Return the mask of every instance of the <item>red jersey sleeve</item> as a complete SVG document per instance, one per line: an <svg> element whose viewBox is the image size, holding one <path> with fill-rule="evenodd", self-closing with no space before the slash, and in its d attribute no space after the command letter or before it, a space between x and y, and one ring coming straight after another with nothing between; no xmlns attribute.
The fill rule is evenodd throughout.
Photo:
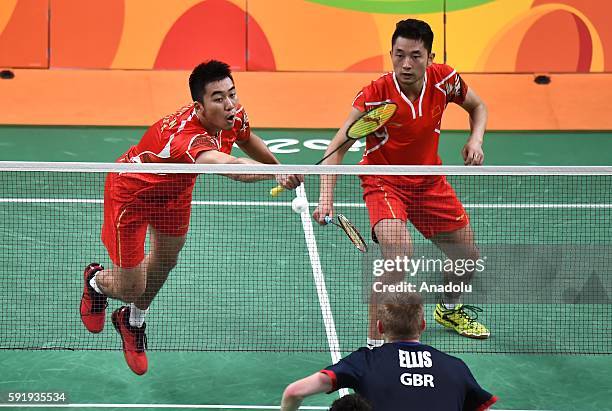
<svg viewBox="0 0 612 411"><path fill-rule="evenodd" d="M353 101L352 106L362 112L366 111L365 110L365 104L366 100L364 94L364 90L362 89L356 96Z"/></svg>
<svg viewBox="0 0 612 411"><path fill-rule="evenodd" d="M356 96L353 101L352 106L362 112L367 111L367 103L379 102L384 99L381 98L381 93L374 81L371 84L363 88Z"/></svg>
<svg viewBox="0 0 612 411"><path fill-rule="evenodd" d="M447 104L452 102L461 105L465 100L468 89L467 85L460 75L451 67L445 64L440 64L439 66L442 80L439 84L442 86L446 93L446 100Z"/></svg>
<svg viewBox="0 0 612 411"><path fill-rule="evenodd" d="M200 134L191 138L186 152L187 156L191 162L195 163L197 158L202 152L219 149L217 142L210 136L206 134Z"/></svg>

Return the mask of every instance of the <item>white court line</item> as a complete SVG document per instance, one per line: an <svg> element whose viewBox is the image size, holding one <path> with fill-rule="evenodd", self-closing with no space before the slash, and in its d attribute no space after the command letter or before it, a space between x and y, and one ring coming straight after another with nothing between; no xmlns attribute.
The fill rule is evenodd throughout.
<svg viewBox="0 0 612 411"><path fill-rule="evenodd" d="M604 203L570 203L566 204L544 203L465 203L463 207L474 209L580 209L605 209L612 208L612 204ZM103 199L64 199L42 198L0 198L0 203L66 203L103 204ZM277 206L286 207L291 206L291 202L259 201L217 201L213 200L205 201L197 201L192 201L192 205L211 205L234 206ZM341 202L333 204L337 207L358 208L365 208L365 203L344 203ZM309 205L316 207L318 203L314 202Z"/></svg>
<svg viewBox="0 0 612 411"><path fill-rule="evenodd" d="M174 408L175 409L237 409L260 410L279 410L280 406L231 405L209 405L187 404L92 404L82 403L84 404L0 404L0 408L5 408L9 407L14 408L129 408L136 409L140 408L149 409L153 408L162 409ZM301 406L299 410L328 410L330 407L318 406ZM496 410L494 411L539 411L537 410Z"/></svg>
<svg viewBox="0 0 612 411"><path fill-rule="evenodd" d="M280 406L260 406L238 405L208 405L186 404L0 404L0 408L6 407L17 408L141 408L148 409L152 408L163 409L171 408L176 409L239 409L260 410L276 410L280 409ZM312 410L328 410L328 407L318 406L303 406L299 409Z"/></svg>
<svg viewBox="0 0 612 411"><path fill-rule="evenodd" d="M327 337L328 343L333 364L336 364L341 358L340 347L332 311L326 287L324 275L322 269L312 222L308 207L301 215L301 219L313 274L318 297ZM303 183L296 190L296 197L307 199ZM340 397L348 394L348 389L340 389L339 392Z"/></svg>
<svg viewBox="0 0 612 411"><path fill-rule="evenodd" d="M310 259L310 265L312 265L312 275L314 276L315 284L319 298L319 304L321 307L321 313L325 327L325 332L327 335L327 342L332 359L332 364L337 363L343 357L340 353L340 343L336 329L336 325L334 321L334 317L325 284L325 278L321 265L321 261L317 247L317 242L312 225L312 220L310 217L310 208L299 215L302 219L302 225ZM303 183L295 191L296 197L300 197L308 201ZM341 397L348 394L347 388L341 388L338 392Z"/></svg>

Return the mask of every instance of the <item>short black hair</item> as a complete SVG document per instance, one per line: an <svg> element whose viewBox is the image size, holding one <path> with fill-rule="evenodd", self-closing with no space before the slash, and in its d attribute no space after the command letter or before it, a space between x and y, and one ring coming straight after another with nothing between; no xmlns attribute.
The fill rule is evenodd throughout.
<svg viewBox="0 0 612 411"><path fill-rule="evenodd" d="M200 64L194 68L189 78L189 84L192 100L203 103L204 92L206 85L213 82L222 80L228 77L233 81L230 66L223 62L215 60L210 60Z"/></svg>
<svg viewBox="0 0 612 411"><path fill-rule="evenodd" d="M334 401L329 411L371 411L372 409L371 405L362 397L358 394L351 394L340 398Z"/></svg>
<svg viewBox="0 0 612 411"><path fill-rule="evenodd" d="M434 37L433 32L429 24L423 21L415 19L408 19L397 22L395 31L392 36L392 49L397 38L401 37L414 40L420 40L429 54L431 54Z"/></svg>

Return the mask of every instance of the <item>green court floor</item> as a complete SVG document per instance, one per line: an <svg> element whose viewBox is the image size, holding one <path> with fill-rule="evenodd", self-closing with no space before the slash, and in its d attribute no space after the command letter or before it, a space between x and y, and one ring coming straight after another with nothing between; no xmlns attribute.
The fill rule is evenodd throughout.
<svg viewBox="0 0 612 411"><path fill-rule="evenodd" d="M137 142L146 128L140 127L58 127L0 126L0 160L27 161L112 161L120 155L131 145ZM612 132L490 132L486 134L484 147L487 165L610 165L612 161ZM321 157L325 149L324 143L333 137L334 130L256 129L256 133L266 140L271 141L271 147L282 162L294 164L313 164ZM445 165L461 164L459 152L467 137L466 132L444 131L440 140L440 154ZM345 160L349 165L357 162L361 155L361 151L351 151Z"/></svg>
<svg viewBox="0 0 612 411"><path fill-rule="evenodd" d="M217 405L219 409L242 409L231 406L278 406L283 388L290 382L320 369L331 363L330 352L299 353L219 351L211 352L173 352L164 349L150 352L151 369L143 378L135 375L126 368L120 351L26 351L0 350L0 404L9 392L65 392L72 404L90 404L91 408L124 409L120 404L145 404L190 405ZM612 366L611 356L510 354L456 354L465 360L480 383L500 398L495 409L536 410L612 410L612 391L609 374ZM144 128L28 127L0 127L0 160L111 162L139 138ZM606 133L489 133L485 147L488 165L611 165L612 134ZM313 345L324 346L325 333L314 291L308 277L298 283L300 302L287 291L282 293L284 300L267 300L261 284L249 283L255 289L253 297L243 300L250 314L264 317L269 310L255 305L258 300L284 307L270 321L270 330L260 340L273 347L282 337L297 344L307 338L318 339ZM223 311L200 312L198 305L177 300L170 282L159 296L156 304L185 315L176 324L164 323L162 316L154 317L162 327L180 330L179 336L189 336L189 330L194 328L197 339L173 340L171 334L163 342L179 348L221 338L228 347L245 347L250 333L235 329L231 323L223 323ZM36 278L37 285L50 276L44 274L58 265L75 272L74 283L49 285L53 295L60 295L63 285L78 300L78 272L82 257L78 252L67 254L61 250L78 248L83 239L76 233L65 237L66 243L55 253L52 238L45 237L45 226L37 233L33 233L34 242L21 258L8 261L14 271ZM333 132L328 130L258 130L258 134L268 141L283 163L314 164ZM3 237L24 241L28 239L14 235L25 223L43 226L45 222L36 222L37 214L50 215L63 220L91 223L96 238L101 216L90 209L32 206L28 209L4 209ZM34 342L53 330L28 326L49 315L66 319L69 326L80 326L75 310L58 300L56 313L40 313L24 320L23 328L14 333L29 332ZM443 133L440 151L445 164L460 164L459 152L466 133ZM322 254L322 261L330 282L329 287L333 312L342 313L341 286L334 286L334 280L348 274L335 272L333 262ZM341 346L353 344L353 328L361 325L350 316L339 314L338 334ZM92 345L117 343L111 326L99 336L86 336L80 329L74 333L74 342ZM266 247L283 247L272 242L262 244L240 243L225 258L239 260L245 247L253 257L264 253ZM213 247L209 251L198 250L195 244L185 249L184 265L192 269L218 250ZM279 228L282 241L290 241L295 250L305 246L303 232L293 235L291 224L300 224L295 221ZM1 285L3 303L27 307L45 299L44 291L33 301L17 301L7 285ZM283 335L284 329L280 320L303 321L304 335ZM326 407L337 395L312 397L304 405ZM611 236L609 226L588 234L609 245ZM225 328L217 335L198 320L200 315ZM607 198L608 193L601 193L594 187L588 191L589 199ZM195 223L192 236L207 236L204 226ZM485 222L508 221L492 214L483 216ZM298 264L309 265L306 254L292 257ZM64 184L70 199L78 195L72 184ZM435 346L440 330L430 327L431 342ZM204 291L182 290L195 301ZM552 228L548 236L561 236L563 227ZM44 197L47 189L43 183L33 192ZM356 150L346 160L354 164L360 155ZM318 245L322 249L333 246L332 240L324 240ZM231 241L232 232L223 233L221 243ZM251 269L267 263L254 257ZM45 266L44 270L27 267L32 261ZM92 180L93 191L99 190L100 180ZM3 187L3 192L20 197L9 187ZM366 219L362 209L356 218L362 223ZM278 284L284 283L283 271L279 270ZM291 314L299 304L308 309ZM3 330L0 334L7 340L11 330ZM358 201L350 192L345 200ZM487 231L490 227L483 223L479 231ZM207 200L205 191L196 198ZM50 184L48 189L52 194L57 188ZM247 223L251 228L255 220L250 218ZM272 215L263 218L270 222Z"/></svg>

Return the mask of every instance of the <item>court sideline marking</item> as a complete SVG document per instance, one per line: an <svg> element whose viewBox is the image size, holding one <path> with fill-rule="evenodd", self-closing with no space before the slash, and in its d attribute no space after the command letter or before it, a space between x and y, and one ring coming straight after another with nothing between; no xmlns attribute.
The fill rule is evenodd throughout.
<svg viewBox="0 0 612 411"><path fill-rule="evenodd" d="M612 204L606 203L568 203L566 204L556 203L464 203L463 207L474 209L579 209L605 209L612 208ZM82 204L103 204L103 199L84 199L68 198L64 199L50 198L0 198L0 203L52 203L67 204L71 203ZM292 202L252 201L240 201L194 200L191 205L211 205L234 206L273 206L290 207ZM335 207L360 208L365 208L365 203L347 203L339 202L334 204ZM318 202L308 203L313 207L317 207Z"/></svg>
<svg viewBox="0 0 612 411"><path fill-rule="evenodd" d="M90 404L0 404L0 408L5 408L9 407L13 408L126 408L137 409L141 408L172 409L234 409L265 410L279 410L281 406L265 406L243 405L209 405L187 404L95 404ZM322 406L301 406L299 410L328 410L330 407ZM498 411L539 411L537 410L495 410Z"/></svg>
<svg viewBox="0 0 612 411"><path fill-rule="evenodd" d="M308 209L300 214L303 229L307 246L314 279L326 332L328 343L333 364L336 364L341 358L340 347L328 293L326 288L325 279L322 268L319 255L311 217L310 216L310 210ZM296 197L301 198L308 202L303 183L296 190ZM341 397L348 394L348 389L339 389L339 396Z"/></svg>

